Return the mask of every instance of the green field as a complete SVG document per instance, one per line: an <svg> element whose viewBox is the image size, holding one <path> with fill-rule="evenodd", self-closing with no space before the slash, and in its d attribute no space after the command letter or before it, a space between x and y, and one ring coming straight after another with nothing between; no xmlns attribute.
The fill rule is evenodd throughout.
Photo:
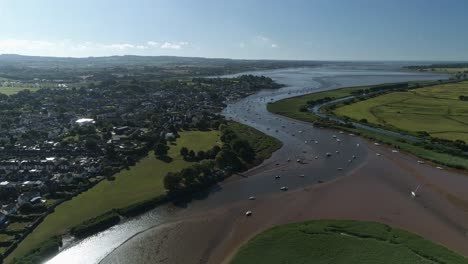
<svg viewBox="0 0 468 264"><path fill-rule="evenodd" d="M81 223L86 220L102 214L114 208L121 208L164 194L163 178L168 172L180 170L191 165L191 162L184 161L180 155L180 148L184 146L195 151L202 150L207 150L219 143L219 131L199 132L201 131L185 131L180 133L181 137L177 139L176 145L171 145L168 155L173 158L172 162L166 163L155 158L152 152L128 170L124 170L115 175L115 181L104 180L91 189L56 207L55 212L47 216L43 222L29 235L19 244L17 249L13 253L8 256L8 260L26 253L37 246L43 241L55 235L65 233L68 229Z"/></svg>
<svg viewBox="0 0 468 264"><path fill-rule="evenodd" d="M297 263L344 264L426 264L445 263L455 264L468 263L467 259L445 248L406 231L390 227L379 223L341 220L320 220L282 226L272 228L258 235L241 247L230 263L235 264L250 264L265 263L274 264Z"/></svg>
<svg viewBox="0 0 468 264"><path fill-rule="evenodd" d="M349 88L345 88L327 91L315 93L284 99L273 103L269 103L267 106L268 111L277 114L289 117L295 119L308 122L312 122L318 119L318 117L308 111L304 112L300 111L300 107L307 106L307 102L320 99L327 97L337 98L350 96L352 92L366 87L351 87Z"/></svg>
<svg viewBox="0 0 468 264"><path fill-rule="evenodd" d="M460 95L468 96L468 82L460 82L440 85L412 90L405 92L394 92L349 105L337 108L334 113L339 116L346 116L357 120L366 119L370 123L383 126L390 129L395 128L402 130L411 132L424 131L428 132L431 136L451 140L462 140L468 143L468 102L459 100Z"/></svg>
<svg viewBox="0 0 468 264"><path fill-rule="evenodd" d="M25 90L29 90L32 92L36 91L40 88L34 87L20 87L0 86L0 93L7 94L5 95L10 95L18 93L20 91Z"/></svg>

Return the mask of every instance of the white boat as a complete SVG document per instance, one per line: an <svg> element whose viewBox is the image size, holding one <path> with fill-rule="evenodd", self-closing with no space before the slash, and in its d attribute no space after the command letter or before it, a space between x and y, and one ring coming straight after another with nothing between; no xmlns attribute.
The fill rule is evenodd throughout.
<svg viewBox="0 0 468 264"><path fill-rule="evenodd" d="M288 187L284 186L279 189L283 191L289 190L288 189Z"/></svg>
<svg viewBox="0 0 468 264"><path fill-rule="evenodd" d="M252 215L252 211L248 211L244 214L247 216L251 216Z"/></svg>

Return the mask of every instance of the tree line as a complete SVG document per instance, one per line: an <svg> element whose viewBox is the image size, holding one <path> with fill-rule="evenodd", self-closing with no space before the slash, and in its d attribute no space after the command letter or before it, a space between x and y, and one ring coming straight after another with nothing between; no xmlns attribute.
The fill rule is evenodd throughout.
<svg viewBox="0 0 468 264"><path fill-rule="evenodd" d="M215 147L201 155L199 151L194 157L194 151L191 151L186 148L181 148L181 155L200 161L187 168L183 169L179 172L171 172L166 175L164 179L164 185L169 197L187 197L225 178L227 175L244 170L248 164L254 161L256 155L254 150L247 140L240 139L236 132L230 129L224 124L220 126L222 147Z"/></svg>

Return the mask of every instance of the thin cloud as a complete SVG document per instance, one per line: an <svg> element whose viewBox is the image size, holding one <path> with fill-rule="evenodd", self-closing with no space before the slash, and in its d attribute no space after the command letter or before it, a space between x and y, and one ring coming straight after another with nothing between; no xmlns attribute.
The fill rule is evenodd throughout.
<svg viewBox="0 0 468 264"><path fill-rule="evenodd" d="M250 45L248 46L251 46L263 48L278 48L279 46L277 43L270 38L262 35L257 35L250 41ZM239 45L241 48L245 48L247 45L243 42Z"/></svg>
<svg viewBox="0 0 468 264"><path fill-rule="evenodd" d="M148 41L144 43L102 43L86 41L58 40L60 41L38 40L15 39L0 39L0 53L9 53L29 55L54 56L74 56L78 57L97 56L119 55L132 54L140 55L155 54L164 50L180 50L189 45L187 41L171 42L165 41L167 42Z"/></svg>
<svg viewBox="0 0 468 264"><path fill-rule="evenodd" d="M170 49L179 50L183 48L184 46L188 45L188 42L176 42L178 43L164 42L160 47L160 48L165 49Z"/></svg>

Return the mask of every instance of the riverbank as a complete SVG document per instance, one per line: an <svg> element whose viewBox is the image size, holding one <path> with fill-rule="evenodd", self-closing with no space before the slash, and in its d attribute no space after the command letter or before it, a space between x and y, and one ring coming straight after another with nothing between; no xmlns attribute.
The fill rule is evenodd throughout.
<svg viewBox="0 0 468 264"><path fill-rule="evenodd" d="M451 154L452 150L440 144L434 144L425 141L425 138L416 138L417 133L410 133L404 136L405 130L390 131L391 127L373 126L369 123L356 123L362 118L356 118L352 119L345 117L335 116L336 108L350 107L349 101L356 101L355 95L367 90L368 91L376 90L380 93L387 93L400 89L392 87L396 84L385 84L376 86L352 87L315 93L286 99L268 104L268 110L274 113L286 116L291 118L314 123L318 126L325 126L350 132L408 152L424 159L446 166L458 169L468 169L468 162L465 157ZM407 87L427 87L437 86L440 82L412 82L408 83ZM340 111L341 115L345 115L345 111ZM312 111L309 110L314 106ZM390 87L388 90L386 86Z"/></svg>

